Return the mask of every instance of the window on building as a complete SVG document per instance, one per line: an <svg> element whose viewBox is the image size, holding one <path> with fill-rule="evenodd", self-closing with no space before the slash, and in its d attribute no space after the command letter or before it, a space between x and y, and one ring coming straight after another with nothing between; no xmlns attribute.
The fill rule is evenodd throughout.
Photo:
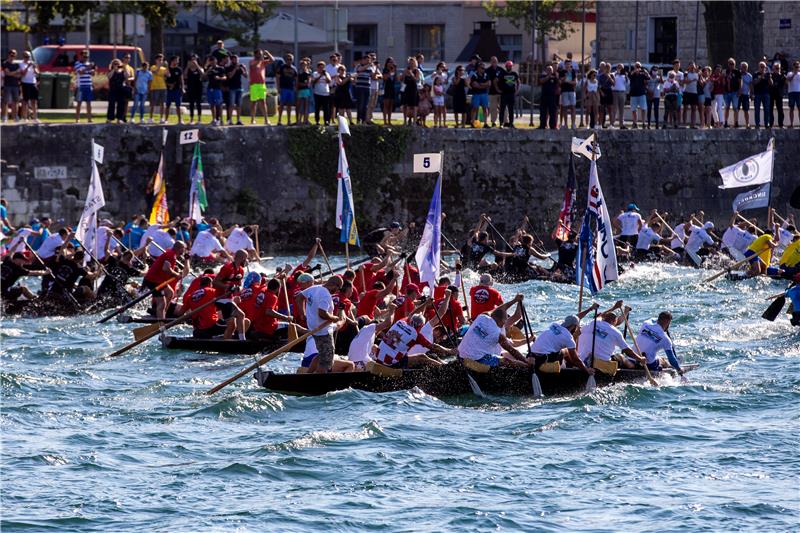
<svg viewBox="0 0 800 533"><path fill-rule="evenodd" d="M421 52L425 57L425 63L429 64L445 60L444 37L445 25L406 25L407 56L413 56Z"/></svg>
<svg viewBox="0 0 800 533"><path fill-rule="evenodd" d="M521 63L522 59L522 35L518 34L498 34L497 37L500 47L506 55L506 60L511 60L515 63Z"/></svg>
<svg viewBox="0 0 800 533"><path fill-rule="evenodd" d="M345 55L345 65L351 65L356 61L369 52L376 51L377 45L377 25L348 25L348 39L353 43L352 46Z"/></svg>
<svg viewBox="0 0 800 533"><path fill-rule="evenodd" d="M650 25L648 35L648 60L650 63L663 64L670 64L677 55L677 17L654 17L650 19Z"/></svg>

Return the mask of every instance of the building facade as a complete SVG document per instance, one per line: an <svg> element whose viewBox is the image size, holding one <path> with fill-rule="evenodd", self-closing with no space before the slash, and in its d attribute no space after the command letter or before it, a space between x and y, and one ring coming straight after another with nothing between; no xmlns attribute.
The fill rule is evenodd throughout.
<svg viewBox="0 0 800 533"><path fill-rule="evenodd" d="M709 63L704 4L699 1L602 1L597 3L597 53L600 60L627 63L639 60L643 63L668 64L676 57L686 62L692 60L704 65ZM772 58L776 52L782 52L789 58L800 58L800 2L761 2L763 13L763 55ZM757 58L740 58L751 61Z"/></svg>

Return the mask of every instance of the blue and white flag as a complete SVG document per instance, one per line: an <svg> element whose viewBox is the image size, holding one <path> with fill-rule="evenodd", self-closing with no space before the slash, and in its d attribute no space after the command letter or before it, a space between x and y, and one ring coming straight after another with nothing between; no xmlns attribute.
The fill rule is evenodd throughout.
<svg viewBox="0 0 800 533"><path fill-rule="evenodd" d="M590 160L595 160L601 158L601 152L598 144L596 144L594 132L585 140L575 137L572 138L572 143L571 150L573 154L582 155Z"/></svg>
<svg viewBox="0 0 800 533"><path fill-rule="evenodd" d="M613 238L610 216L599 181L596 162L592 160L590 169L588 199L588 211L594 215L596 223L596 251L592 276L595 287L599 292L607 282L618 280L618 270L616 254Z"/></svg>
<svg viewBox="0 0 800 533"><path fill-rule="evenodd" d="M356 223L355 219L353 198L349 167L342 137L343 134L350 135L349 128L346 119L340 115L339 120L339 158L337 176L337 182L336 226L340 231L340 242L360 246L360 242Z"/></svg>
<svg viewBox="0 0 800 533"><path fill-rule="evenodd" d="M435 287L440 274L441 250L441 226L442 214L441 195L442 177L441 172L438 177L426 221L422 237L416 253L415 258L418 267L421 282L427 282L430 287Z"/></svg>
<svg viewBox="0 0 800 533"><path fill-rule="evenodd" d="M772 183L768 182L755 189L737 195L733 201L732 206L733 212L739 212L750 209L767 208L769 205L769 199L771 184Z"/></svg>
<svg viewBox="0 0 800 533"><path fill-rule="evenodd" d="M594 270L594 235L591 226L591 221L595 216L587 209L585 213L579 236L578 249L576 257L576 283L580 286L583 282L587 285L593 295L598 291L592 273ZM583 270L585 261L586 275L584 279Z"/></svg>
<svg viewBox="0 0 800 533"><path fill-rule="evenodd" d="M719 170L723 183L718 187L722 189L743 187L762 184L771 182L773 177L774 151L774 138L771 138L768 144L767 150L740 161L734 164Z"/></svg>

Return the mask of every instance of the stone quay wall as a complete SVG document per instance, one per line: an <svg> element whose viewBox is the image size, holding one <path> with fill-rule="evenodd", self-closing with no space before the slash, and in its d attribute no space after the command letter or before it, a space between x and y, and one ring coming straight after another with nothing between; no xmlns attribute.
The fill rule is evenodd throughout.
<svg viewBox="0 0 800 533"><path fill-rule="evenodd" d="M361 234L393 220L424 222L437 175L412 173L413 153L444 151L443 207L446 213L445 234L458 241L483 212L491 215L500 231L510 232L526 214L534 230L545 239L553 229L563 197L572 134L587 136L586 131L413 129L354 126L345 143L352 173L356 218ZM261 247L269 252L305 249L316 235L331 243L339 241L334 221L338 145L334 128L208 127L201 130L203 163L209 206L206 216L217 216L225 223L258 223L261 228ZM800 130L681 130L601 130L598 135L603 157L598 160L599 177L612 214L633 200L645 212L653 208L678 214L701 210L721 224L731 216L731 199L745 189L721 190L718 169L764 150L771 135L777 140L771 205L786 215L792 189L800 183L797 161L800 148ZM76 125L2 125L2 196L9 201L9 211L14 224L45 215L74 226L80 216L90 177L90 147L92 138L106 149L100 171L107 203L100 216L123 220L150 210L144 188L158 166L163 128L158 126ZM169 126L164 152L169 207L172 215L187 215L190 166L193 144L180 145L176 137L188 127ZM589 166L586 158L575 158L579 208L585 205ZM747 212L764 220L765 210ZM343 248L329 244L331 254Z"/></svg>

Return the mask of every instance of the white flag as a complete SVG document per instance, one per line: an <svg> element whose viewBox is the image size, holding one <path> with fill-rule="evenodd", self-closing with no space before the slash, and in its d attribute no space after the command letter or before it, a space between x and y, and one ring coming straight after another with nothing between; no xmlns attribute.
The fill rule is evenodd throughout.
<svg viewBox="0 0 800 533"><path fill-rule="evenodd" d="M582 155L586 157L590 160L592 160L592 155L593 151L592 142L596 140L594 132L590 137L584 140L574 137L572 139L572 145L571 150L573 154ZM599 159L601 156L601 152L598 144L596 147L596 155L595 159Z"/></svg>
<svg viewBox="0 0 800 533"><path fill-rule="evenodd" d="M339 126L339 134L342 135L346 135L350 136L351 134L350 132L348 123L346 118L345 117L340 115L338 118Z"/></svg>
<svg viewBox="0 0 800 533"><path fill-rule="evenodd" d="M99 144L92 142L93 148L93 160L102 165L104 156L104 147Z"/></svg>
<svg viewBox="0 0 800 533"><path fill-rule="evenodd" d="M90 252L96 256L96 240L97 214L100 209L105 205L105 201L98 169L96 164L93 160L92 165L92 173L83 212L75 232L76 238L83 243Z"/></svg>
<svg viewBox="0 0 800 533"><path fill-rule="evenodd" d="M606 282L618 280L618 269L610 216L599 181L596 162L592 160L589 179L588 210L596 216L597 233L596 240L596 251L592 274L595 286L598 291L602 289Z"/></svg>
<svg viewBox="0 0 800 533"><path fill-rule="evenodd" d="M413 169L413 173L424 173L441 172L441 153L425 153L423 154L414 154Z"/></svg>
<svg viewBox="0 0 800 533"><path fill-rule="evenodd" d="M415 257L419 272L421 282L427 282L431 288L435 287L439 277L441 258L441 227L442 213L441 196L442 176L441 173L438 177L421 239Z"/></svg>
<svg viewBox="0 0 800 533"><path fill-rule="evenodd" d="M186 144L197 143L199 140L199 129L195 129L191 130L187 130L179 132L180 140L180 145Z"/></svg>
<svg viewBox="0 0 800 533"><path fill-rule="evenodd" d="M723 183L718 187L722 189L735 188L756 185L772 182L774 156L773 143L773 139L770 139L767 150L719 170Z"/></svg>

